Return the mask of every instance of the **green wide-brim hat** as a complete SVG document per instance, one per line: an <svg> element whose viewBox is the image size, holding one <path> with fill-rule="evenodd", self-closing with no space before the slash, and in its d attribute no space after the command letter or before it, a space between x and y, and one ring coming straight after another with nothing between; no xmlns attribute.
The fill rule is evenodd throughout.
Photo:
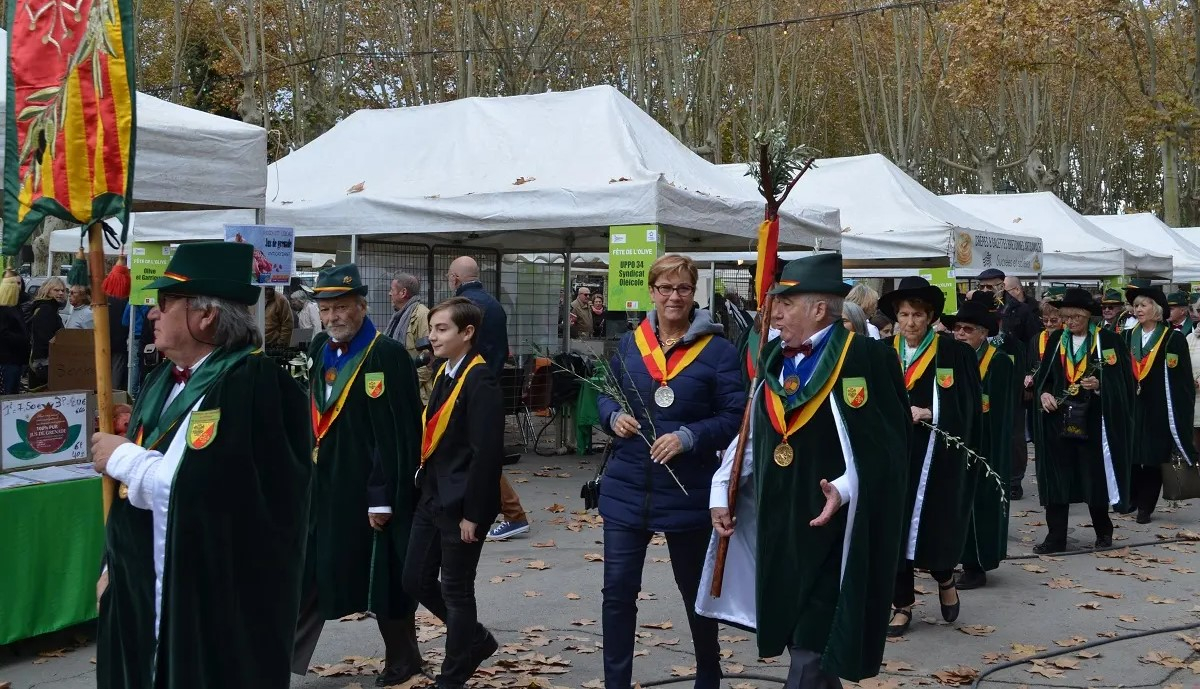
<svg viewBox="0 0 1200 689"><path fill-rule="evenodd" d="M994 309L995 301L991 293L978 289L958 310L956 314L941 315L940 320L947 329L952 331L959 322L969 323L985 328L989 337L997 335L999 330L999 319Z"/></svg>
<svg viewBox="0 0 1200 689"><path fill-rule="evenodd" d="M777 296L785 296L803 294L826 294L844 297L850 292L851 286L845 283L842 276L842 254L834 252L816 254L792 260L785 265L779 280L768 293Z"/></svg>
<svg viewBox="0 0 1200 689"><path fill-rule="evenodd" d="M1181 291L1177 291L1171 293L1166 296L1168 306L1173 306L1188 307L1188 294Z"/></svg>
<svg viewBox="0 0 1200 689"><path fill-rule="evenodd" d="M1124 305L1125 301L1122 296L1120 291L1115 289L1106 289L1103 297L1101 300L1101 305Z"/></svg>
<svg viewBox="0 0 1200 689"><path fill-rule="evenodd" d="M200 242L179 245L175 251L163 275L148 285L146 289L173 294L192 296L205 296L224 299L247 305L256 304L261 290L252 283L253 245L228 242Z"/></svg>
<svg viewBox="0 0 1200 689"><path fill-rule="evenodd" d="M362 281L356 264L351 263L325 269L320 272L314 287L314 299L331 299L351 295L366 296L369 288Z"/></svg>

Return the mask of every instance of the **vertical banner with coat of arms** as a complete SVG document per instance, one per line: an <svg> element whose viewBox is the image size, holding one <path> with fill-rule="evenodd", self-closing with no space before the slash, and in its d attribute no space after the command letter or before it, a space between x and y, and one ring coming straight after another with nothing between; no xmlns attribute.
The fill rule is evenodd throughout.
<svg viewBox="0 0 1200 689"><path fill-rule="evenodd" d="M45 216L53 216L85 225L115 216L125 217L130 209L134 143L134 76L129 60L135 57L131 0L10 0L8 7L8 67L5 154L3 254L15 254Z"/></svg>

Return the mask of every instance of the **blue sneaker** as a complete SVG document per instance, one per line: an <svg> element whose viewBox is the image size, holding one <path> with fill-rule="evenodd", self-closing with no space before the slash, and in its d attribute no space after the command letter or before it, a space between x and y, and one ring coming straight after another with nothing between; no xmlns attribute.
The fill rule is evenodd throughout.
<svg viewBox="0 0 1200 689"><path fill-rule="evenodd" d="M520 535L527 533L530 529L528 521L513 522L503 521L494 526L487 534L486 541L502 541Z"/></svg>

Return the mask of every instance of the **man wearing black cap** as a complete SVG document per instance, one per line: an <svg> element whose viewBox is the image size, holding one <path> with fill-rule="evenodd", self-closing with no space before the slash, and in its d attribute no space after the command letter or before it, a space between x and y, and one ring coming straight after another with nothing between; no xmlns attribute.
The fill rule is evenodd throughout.
<svg viewBox="0 0 1200 689"><path fill-rule="evenodd" d="M981 420L971 446L976 453L986 458L996 476L987 476L977 485L966 544L962 557L963 571L956 583L961 591L985 586L987 582L986 571L995 570L1006 556L1009 511L1007 478L1011 471L1012 416L1020 408L1017 402L1017 377L1012 358L987 341L997 333L997 318L990 308L994 303L987 293L977 291L955 314L942 316L942 322L958 341L965 343L976 352L982 388Z"/></svg>
<svg viewBox="0 0 1200 689"><path fill-rule="evenodd" d="M1128 503L1130 480L1130 439L1133 398L1133 377L1128 351L1120 335L1099 328L1089 320L1099 313L1099 306L1086 290L1068 287L1057 302L1065 327L1052 333L1035 379L1034 390L1038 397L1035 418L1036 474L1041 504L1046 508L1047 537L1033 549L1035 553L1046 554L1066 551L1068 505L1082 502L1088 505L1098 548L1111 547L1113 528L1108 506Z"/></svg>
<svg viewBox="0 0 1200 689"><path fill-rule="evenodd" d="M252 247L248 244L209 242L180 245L162 277L147 286L159 294L146 326L154 329L156 345L167 361L152 371L133 411L127 438L99 432L92 437L93 467L122 483L107 519L105 569L99 593L96 678L99 689L176 689L186 687L243 687L286 689L303 572L311 468L306 399L291 377L261 351L262 341L248 307L258 299L258 288L251 284Z"/></svg>
<svg viewBox="0 0 1200 689"><path fill-rule="evenodd" d="M776 288L771 318L781 335L765 344L760 369L764 374L752 397L752 429L747 438L736 508L736 527L729 513L728 491L737 439L731 445L713 481L710 504L715 533L731 538L721 597L710 595L717 540L713 537L696 607L700 614L757 629L759 656L772 657L791 651L787 689L827 689L841 686L838 677L856 681L876 675L881 664L894 574L900 557L907 440L912 427L908 403L895 359L887 349L842 327L840 310L849 287L842 282L841 255L827 252L789 262ZM770 542L780 547L754 548L756 542Z"/></svg>

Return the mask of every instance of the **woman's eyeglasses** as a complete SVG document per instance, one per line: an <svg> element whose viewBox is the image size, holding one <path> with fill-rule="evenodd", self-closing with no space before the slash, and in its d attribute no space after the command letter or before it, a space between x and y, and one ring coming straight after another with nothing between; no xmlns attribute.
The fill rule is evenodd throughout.
<svg viewBox="0 0 1200 689"><path fill-rule="evenodd" d="M666 297L670 297L672 293L676 293L681 297L686 298L692 295L695 290L694 286L689 284L671 285L667 285L659 284L652 287L661 296Z"/></svg>

